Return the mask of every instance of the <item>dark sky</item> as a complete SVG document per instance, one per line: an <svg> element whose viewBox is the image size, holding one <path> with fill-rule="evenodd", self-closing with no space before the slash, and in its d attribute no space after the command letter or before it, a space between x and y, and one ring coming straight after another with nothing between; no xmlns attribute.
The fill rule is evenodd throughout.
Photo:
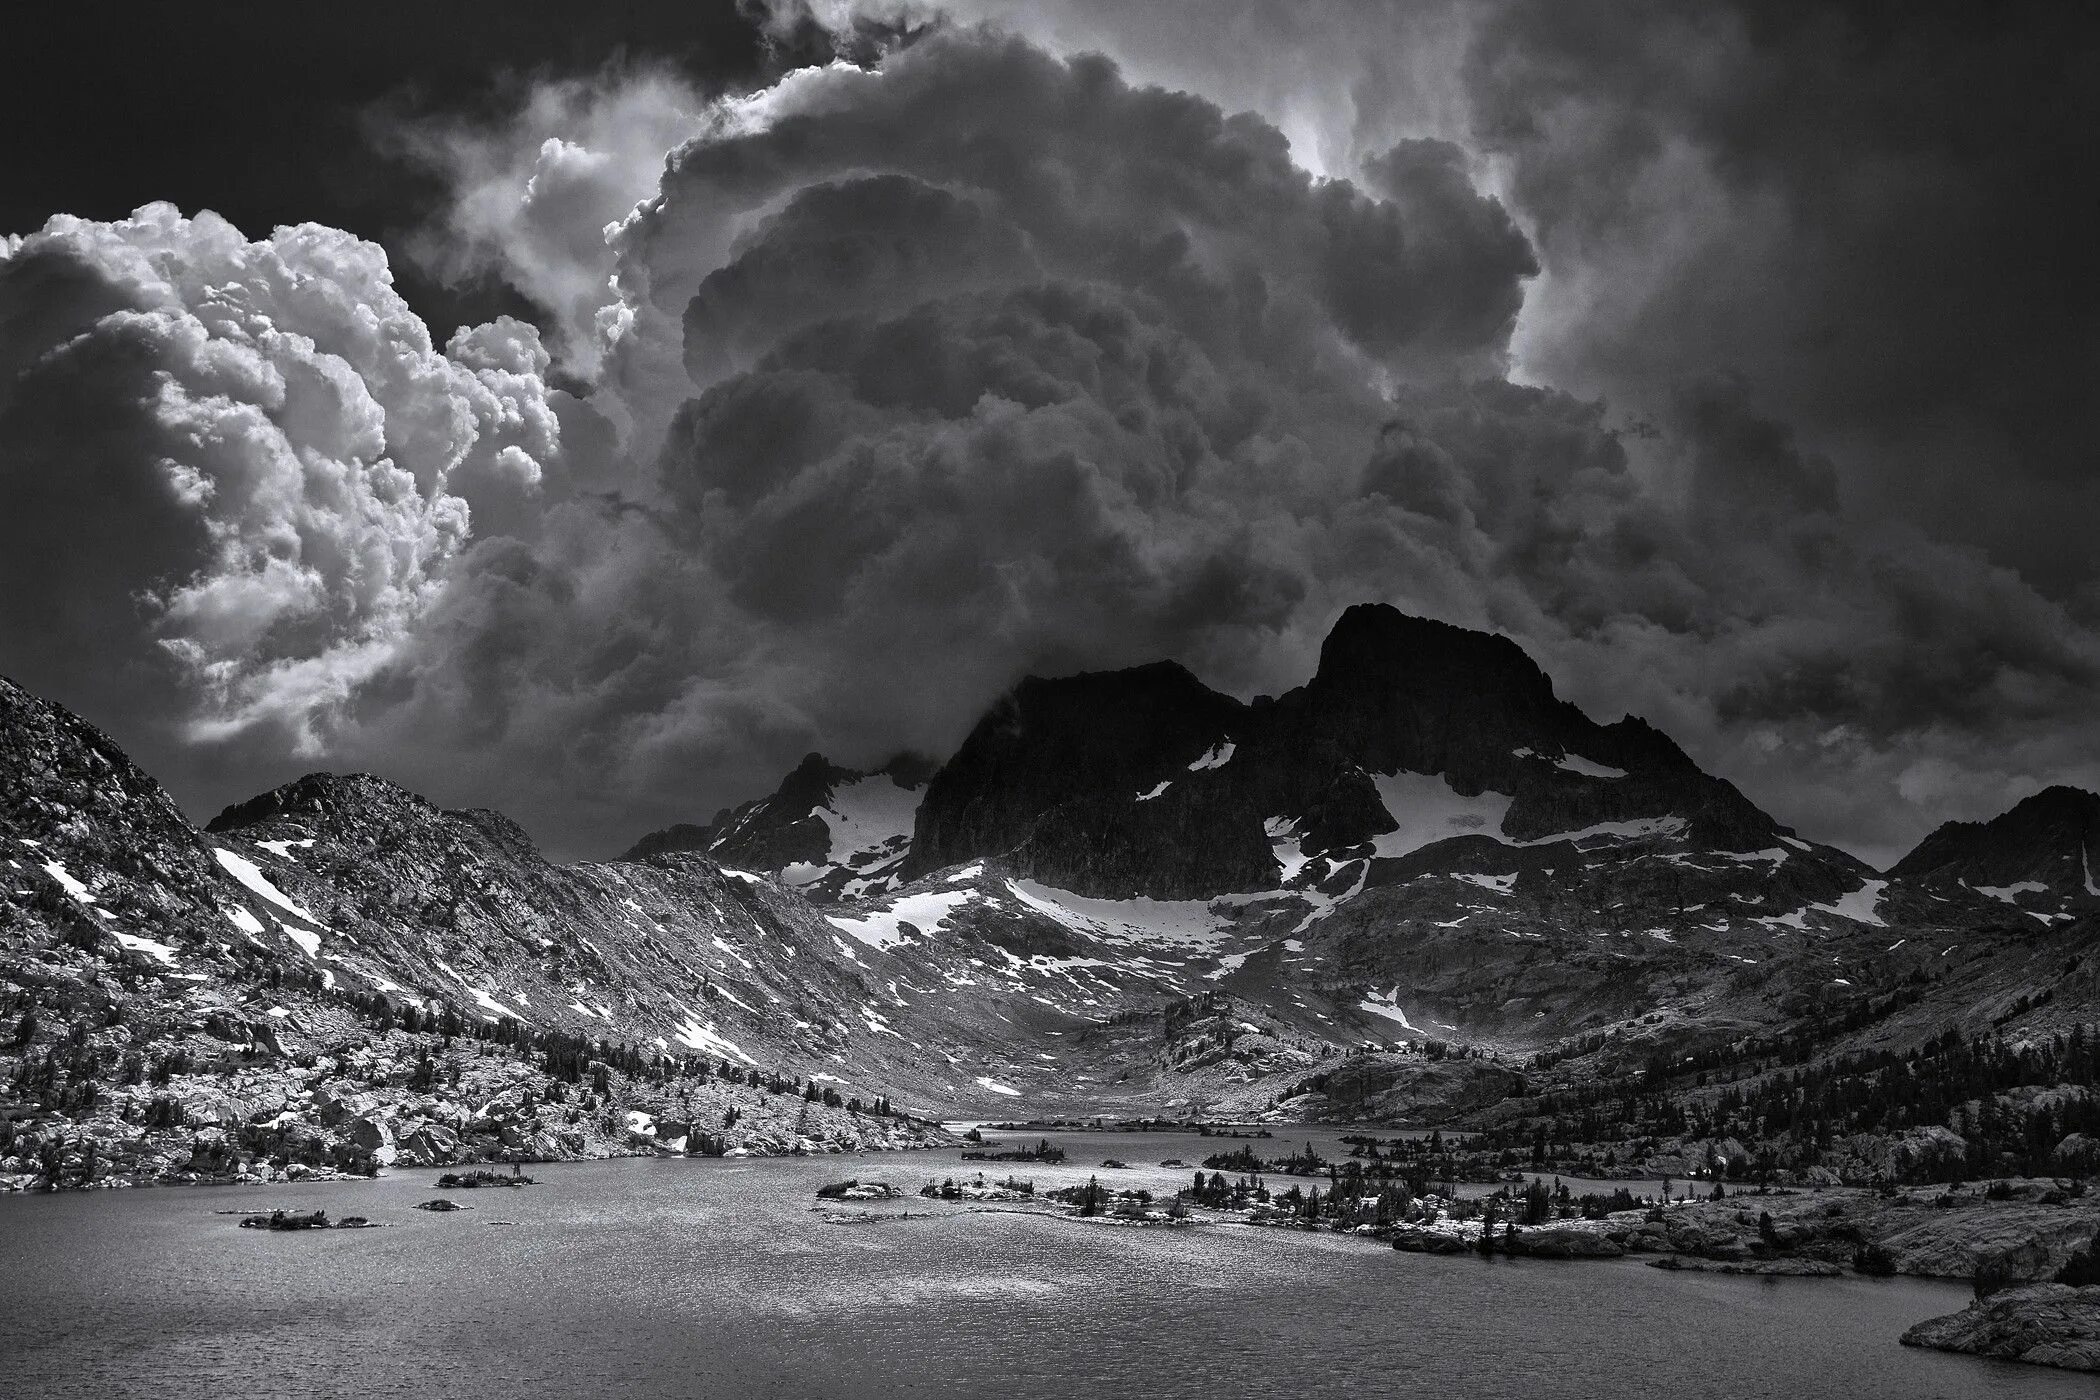
<svg viewBox="0 0 2100 1400"><path fill-rule="evenodd" d="M612 0L584 5L557 0L374 0L353 9L228 0L196 4L143 3L28 6L8 19L9 41L0 51L0 132L5 132L5 179L0 181L0 232L27 232L57 212L111 220L155 198L215 210L253 237L280 223L320 222L395 243L443 198L442 184L371 140L374 114L497 114L535 80L595 74L609 66L663 64L684 75L704 94L748 88L793 65L829 58L831 44L817 31L766 33L752 8L727 0ZM442 328L526 305L498 279L457 287L403 262L396 269L412 306Z"/></svg>
<svg viewBox="0 0 2100 1400"><path fill-rule="evenodd" d="M1300 681L1340 608L1370 598L1517 636L1599 718L1641 712L1804 833L1888 860L1939 820L1988 816L2050 781L2100 786L2100 437L2093 245L2100 64L2086 7L1464 0L839 3L803 4L57 6L13 22L0 64L0 232L23 235L0 269L0 669L105 723L198 814L314 767L370 767L449 803L503 806L561 855L617 850L637 831L764 791L807 748L853 763L947 745L1019 675L1176 657L1240 694Z"/></svg>

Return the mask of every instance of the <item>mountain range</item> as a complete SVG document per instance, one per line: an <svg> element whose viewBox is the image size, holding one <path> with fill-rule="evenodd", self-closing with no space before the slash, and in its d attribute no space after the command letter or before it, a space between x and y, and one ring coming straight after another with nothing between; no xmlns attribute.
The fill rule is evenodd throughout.
<svg viewBox="0 0 2100 1400"><path fill-rule="evenodd" d="M294 1159L319 1165L655 1150L779 1151L937 1141L936 1116L1143 1113L1465 1124L1508 1118L1545 1084L1632 1073L1642 1064L1736 1054L1812 1027L1818 1056L1921 1045L1952 1031L2049 1036L2089 1015L2100 993L2084 960L2100 909L2100 796L2052 787L1986 824L1949 823L1886 872L1789 830L1642 720L1592 721L1511 640L1367 605L1343 613L1304 686L1250 703L1216 692L1175 663L1020 682L942 763L907 754L864 772L809 755L769 797L642 837L620 860L556 866L500 813L444 810L377 776L313 774L225 810L202 831L98 729L6 681L0 692L0 1002L16 1032L0 1050L0 1176L70 1169L88 1141L141 1175L216 1175Z"/></svg>

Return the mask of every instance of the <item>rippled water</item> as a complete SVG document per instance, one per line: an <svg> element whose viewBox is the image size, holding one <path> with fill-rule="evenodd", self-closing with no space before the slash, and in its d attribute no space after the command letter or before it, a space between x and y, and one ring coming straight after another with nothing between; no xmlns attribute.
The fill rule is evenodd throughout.
<svg viewBox="0 0 2100 1400"><path fill-rule="evenodd" d="M1234 1396L1683 1397L2090 1397L2088 1379L1903 1348L1895 1340L1910 1322L1960 1307L1967 1288L1908 1280L1764 1280L1667 1273L1632 1262L1487 1261L1402 1254L1345 1238L1225 1226L1168 1232L910 1202L844 1209L907 1218L839 1225L812 1208L815 1186L851 1173L909 1187L965 1169L954 1151L843 1159L732 1162L643 1160L533 1167L541 1184L521 1191L453 1193L475 1211L439 1216L408 1208L435 1195L433 1171L413 1171L371 1183L0 1198L0 1393L10 1397L259 1395L505 1397L549 1391L628 1396ZM1082 1180L1110 1155L1148 1168L1103 1178L1165 1185L1186 1175L1155 1166L1163 1158L1197 1159L1217 1142L1147 1134L1060 1136L1073 1155L1065 1168L1017 1167L1045 1186ZM368 1214L391 1228L318 1235L242 1231L224 1210L272 1205Z"/></svg>

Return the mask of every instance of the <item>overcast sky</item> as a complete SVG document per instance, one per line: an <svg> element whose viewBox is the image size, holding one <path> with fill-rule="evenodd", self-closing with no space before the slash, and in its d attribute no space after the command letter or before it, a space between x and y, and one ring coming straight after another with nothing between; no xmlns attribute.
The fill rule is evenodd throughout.
<svg viewBox="0 0 2100 1400"><path fill-rule="evenodd" d="M1451 3L826 4L374 5L343 15L266 6L64 7L14 32L0 65L0 670L101 722L197 815L313 768L370 768L450 805L501 806L561 856L607 853L648 828L763 792L807 749L866 764L906 746L940 754L1019 676L1173 658L1245 695L1299 683L1341 608L1368 599L1511 634L1598 718L1640 712L1801 832L1887 862L1940 820L1989 816L2050 781L2100 788L2100 429L2092 255L2100 46L2081 6Z"/></svg>

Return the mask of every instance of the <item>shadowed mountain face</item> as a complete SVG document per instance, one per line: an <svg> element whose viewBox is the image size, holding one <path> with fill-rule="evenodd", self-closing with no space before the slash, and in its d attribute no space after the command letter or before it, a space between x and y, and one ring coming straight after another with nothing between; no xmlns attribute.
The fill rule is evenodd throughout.
<svg viewBox="0 0 2100 1400"><path fill-rule="evenodd" d="M1891 877L1941 893L1965 888L2048 919L2100 907L2100 794L2057 785L2029 797L1998 817L1983 823L1952 822L1939 827L1889 871Z"/></svg>
<svg viewBox="0 0 2100 1400"><path fill-rule="evenodd" d="M1247 705L1211 691L1174 664L1024 683L983 719L927 789L905 871L915 876L967 859L995 856L1044 881L1091 895L1190 898L1275 888L1285 864L1407 855L1432 843L1470 835L1511 848L1501 873L1519 869L1518 845L1586 831L1602 838L1668 833L1698 847L1741 853L1774 848L1784 832L1726 782L1705 775L1667 738L1635 718L1604 727L1554 695L1550 681L1513 642L1374 606L1348 609L1328 637L1314 678L1278 700ZM1285 830L1296 838L1280 861L1273 839Z"/></svg>

